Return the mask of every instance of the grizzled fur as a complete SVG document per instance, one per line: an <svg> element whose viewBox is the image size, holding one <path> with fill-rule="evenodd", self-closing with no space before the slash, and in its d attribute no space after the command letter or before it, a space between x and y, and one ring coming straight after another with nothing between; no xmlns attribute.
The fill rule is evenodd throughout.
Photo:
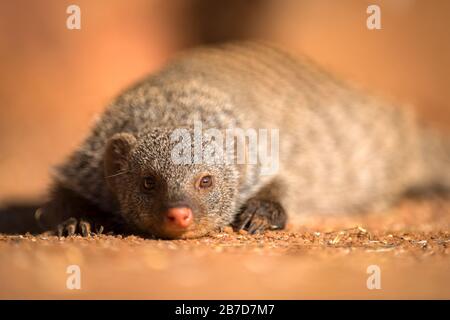
<svg viewBox="0 0 450 320"><path fill-rule="evenodd" d="M58 224L73 216L79 219L96 208L105 218L121 217L126 226L160 237L188 237L199 236L234 222L238 227L259 231L269 228L284 227L286 214L355 212L381 209L390 204L411 188L420 188L438 184L449 188L448 166L450 155L448 142L419 126L411 113L365 94L323 71L306 58L296 59L269 45L251 42L226 44L214 47L194 49L177 57L166 68L123 93L106 110L85 141L57 171L50 201L38 212L42 220ZM230 127L280 129L280 169L274 176L258 175L258 165L174 165L170 158L172 129L183 127L191 128L195 120L202 121L204 127L224 129ZM159 229L162 211L169 203L185 202L193 209L195 222L185 235L166 235ZM205 192L195 189L194 180L205 171L214 177L214 189ZM154 177L156 187L151 195L140 190L141 178L148 175Z"/></svg>

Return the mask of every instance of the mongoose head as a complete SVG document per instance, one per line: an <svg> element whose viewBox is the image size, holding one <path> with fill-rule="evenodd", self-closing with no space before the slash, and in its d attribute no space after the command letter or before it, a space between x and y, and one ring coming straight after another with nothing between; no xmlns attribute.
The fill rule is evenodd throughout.
<svg viewBox="0 0 450 320"><path fill-rule="evenodd" d="M231 223L235 212L239 174L235 166L226 164L184 163L178 164L173 161L173 151L177 144L171 137L172 129L153 129L145 134L137 136L127 133L120 133L113 136L108 142L104 157L105 178L110 189L119 203L121 214L127 223L140 231L157 237L170 239L199 237L216 230Z"/></svg>

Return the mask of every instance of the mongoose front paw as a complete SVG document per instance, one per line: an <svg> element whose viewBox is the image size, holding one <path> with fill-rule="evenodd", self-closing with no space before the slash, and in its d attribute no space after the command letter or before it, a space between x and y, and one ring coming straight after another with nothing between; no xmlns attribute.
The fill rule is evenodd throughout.
<svg viewBox="0 0 450 320"><path fill-rule="evenodd" d="M93 226L94 224L85 219L81 218L82 219L77 219L72 217L57 225L56 230L58 237L67 236L72 236L76 234L81 234L84 238L96 234L100 234L104 231L104 227L101 225L95 228L95 232L93 232Z"/></svg>
<svg viewBox="0 0 450 320"><path fill-rule="evenodd" d="M37 210L35 216L36 220L43 230L55 234L60 237L65 236L72 236L76 234L79 234L85 237L92 235L95 233L100 234L104 231L104 227L101 225L95 225L95 229L93 229L94 223L91 222L90 219L83 217L79 218L71 217L66 219L59 223L54 221L55 217L52 212L49 208L44 206L44 207Z"/></svg>
<svg viewBox="0 0 450 320"><path fill-rule="evenodd" d="M287 218L285 211L281 205L277 202L258 199L250 199L243 208L242 212L237 216L236 220L232 224L235 230L246 230L252 234L262 232L266 230L271 230L282 229L285 227Z"/></svg>

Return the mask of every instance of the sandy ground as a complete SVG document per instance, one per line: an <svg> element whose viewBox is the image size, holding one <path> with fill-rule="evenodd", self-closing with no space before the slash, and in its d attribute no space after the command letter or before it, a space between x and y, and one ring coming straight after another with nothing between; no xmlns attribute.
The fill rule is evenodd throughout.
<svg viewBox="0 0 450 320"><path fill-rule="evenodd" d="M79 236L64 238L45 235L0 235L0 298L83 298L218 299L252 299L345 298L450 298L450 201L446 200L420 201L406 201L389 212L357 216L302 219L301 225L292 219L287 231L270 232L260 235L249 235L244 232L238 233L228 230L201 239L168 241L144 239L136 236L102 235L85 238ZM68 290L66 283L69 276L66 269L72 264L80 267L81 289ZM368 266L379 266L381 289L368 290L367 281L372 274L367 273Z"/></svg>

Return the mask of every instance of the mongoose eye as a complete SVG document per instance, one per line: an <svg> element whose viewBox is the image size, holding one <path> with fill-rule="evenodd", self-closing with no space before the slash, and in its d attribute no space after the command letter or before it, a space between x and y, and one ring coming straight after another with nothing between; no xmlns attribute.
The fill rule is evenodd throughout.
<svg viewBox="0 0 450 320"><path fill-rule="evenodd" d="M213 182L212 176L208 175L204 175L206 176L202 176L199 181L199 187L203 189L208 188L210 188L212 186Z"/></svg>
<svg viewBox="0 0 450 320"><path fill-rule="evenodd" d="M144 177L142 181L142 186L145 192L146 191L152 191L155 187L156 184L155 183L154 179L151 177Z"/></svg>

